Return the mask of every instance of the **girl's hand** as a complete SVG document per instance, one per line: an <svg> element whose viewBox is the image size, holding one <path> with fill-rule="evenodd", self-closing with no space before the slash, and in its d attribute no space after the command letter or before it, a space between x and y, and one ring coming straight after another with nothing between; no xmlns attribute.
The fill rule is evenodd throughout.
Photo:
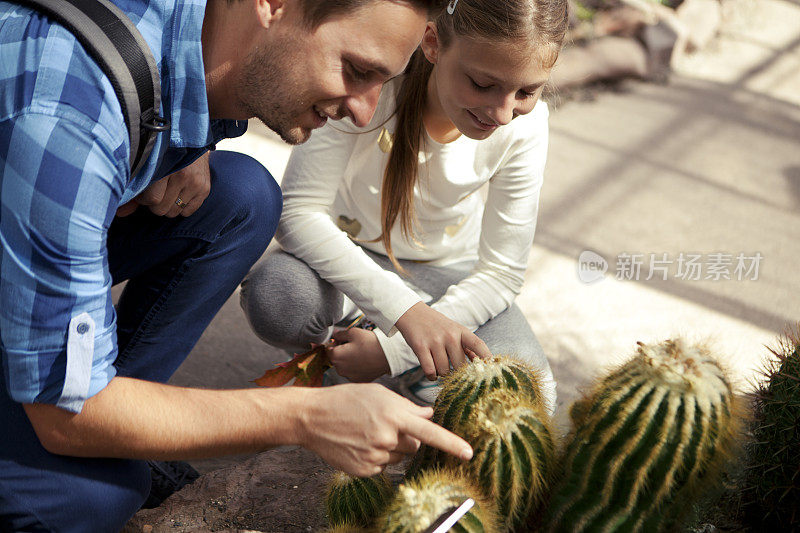
<svg viewBox="0 0 800 533"><path fill-rule="evenodd" d="M485 343L467 328L455 322L422 302L418 302L402 315L395 325L419 359L421 367L428 378L433 381L439 376L445 376L450 370L450 364L456 369L475 357L488 358L492 355Z"/></svg>
<svg viewBox="0 0 800 533"><path fill-rule="evenodd" d="M354 382L371 382L383 375L389 373L390 369L382 348L374 332L356 328L351 328L334 333L333 338L336 342L327 352L328 357L338 374Z"/></svg>

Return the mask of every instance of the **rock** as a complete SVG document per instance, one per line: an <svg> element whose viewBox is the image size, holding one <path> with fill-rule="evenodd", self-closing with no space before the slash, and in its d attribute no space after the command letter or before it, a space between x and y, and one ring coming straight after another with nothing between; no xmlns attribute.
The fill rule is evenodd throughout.
<svg viewBox="0 0 800 533"><path fill-rule="evenodd" d="M562 51L556 64L551 73L551 83L558 89L564 89L571 88L596 81L629 77L645 77L648 71L647 52L642 44L637 39L617 37L605 37L592 41L585 46L567 47Z"/></svg>
<svg viewBox="0 0 800 533"><path fill-rule="evenodd" d="M631 6L625 5L611 9L597 12L594 18L594 28L596 36L615 35L621 37L634 37L639 33L641 29L648 21L647 15L640 10Z"/></svg>
<svg viewBox="0 0 800 533"><path fill-rule="evenodd" d="M122 533L172 533L206 531L255 531L265 533L284 533L323 529L326 525L322 501L324 490L332 469L314 454L301 448L285 447L262 453L236 466L213 471L203 475L192 484L170 496L159 508L140 510L126 525Z"/></svg>
<svg viewBox="0 0 800 533"><path fill-rule="evenodd" d="M686 29L687 47L688 52L704 48L716 34L722 21L720 1L716 0L685 0L677 9L677 16Z"/></svg>
<svg viewBox="0 0 800 533"><path fill-rule="evenodd" d="M640 38L645 47L647 54L647 78L652 81L665 82L669 75L673 54L679 39L679 35L668 22L660 19L657 24L643 26Z"/></svg>

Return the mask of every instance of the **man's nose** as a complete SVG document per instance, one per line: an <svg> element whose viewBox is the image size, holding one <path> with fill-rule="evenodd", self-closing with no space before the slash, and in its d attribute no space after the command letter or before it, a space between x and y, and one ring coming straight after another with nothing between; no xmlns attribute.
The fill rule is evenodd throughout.
<svg viewBox="0 0 800 533"><path fill-rule="evenodd" d="M346 106L349 114L354 124L358 127L364 127L368 125L374 115L379 99L382 87L382 84L374 84L365 90L352 95L346 99Z"/></svg>

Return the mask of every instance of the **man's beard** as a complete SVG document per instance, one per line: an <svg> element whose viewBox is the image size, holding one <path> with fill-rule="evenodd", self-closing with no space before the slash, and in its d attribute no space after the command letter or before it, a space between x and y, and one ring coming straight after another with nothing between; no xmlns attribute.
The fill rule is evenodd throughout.
<svg viewBox="0 0 800 533"><path fill-rule="evenodd" d="M265 50L258 47L250 53L246 60L243 75L237 87L237 96L241 104L250 116L254 116L279 135L284 142L293 145L304 143L311 135L310 129L299 125L300 116L310 103L297 79L298 68L302 63L299 58L294 57L288 47L281 47L275 50Z"/></svg>

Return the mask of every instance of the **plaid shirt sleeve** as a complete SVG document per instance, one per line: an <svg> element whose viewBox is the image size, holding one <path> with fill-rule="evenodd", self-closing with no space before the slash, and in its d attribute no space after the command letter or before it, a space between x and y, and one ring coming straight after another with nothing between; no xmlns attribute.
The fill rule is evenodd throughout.
<svg viewBox="0 0 800 533"><path fill-rule="evenodd" d="M41 17L27 17L24 23L9 17L0 17L0 351L7 388L14 401L49 403L79 413L85 400L103 389L115 375L116 339L115 313L111 301L106 241L108 229L123 195L128 174L127 145L118 105L108 80L62 27L51 26Z"/></svg>

